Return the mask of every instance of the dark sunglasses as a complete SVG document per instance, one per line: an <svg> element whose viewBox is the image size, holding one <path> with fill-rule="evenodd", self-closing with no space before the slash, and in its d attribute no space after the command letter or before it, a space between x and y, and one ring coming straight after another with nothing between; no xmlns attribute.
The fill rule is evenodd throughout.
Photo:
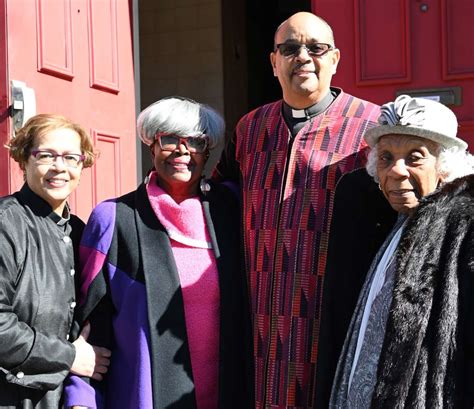
<svg viewBox="0 0 474 409"><path fill-rule="evenodd" d="M208 145L208 138L203 134L196 136L190 136L184 137L173 134L159 133L155 136L155 140L157 140L161 150L165 151L169 151L173 152L179 148L179 145L184 144L187 150L191 153L203 153L207 151Z"/></svg>
<svg viewBox="0 0 474 409"><path fill-rule="evenodd" d="M282 55L286 57L297 55L299 53L301 48L305 48L310 56L320 57L326 54L326 53L334 48L332 45L324 43L301 44L299 43L280 43L275 46Z"/></svg>

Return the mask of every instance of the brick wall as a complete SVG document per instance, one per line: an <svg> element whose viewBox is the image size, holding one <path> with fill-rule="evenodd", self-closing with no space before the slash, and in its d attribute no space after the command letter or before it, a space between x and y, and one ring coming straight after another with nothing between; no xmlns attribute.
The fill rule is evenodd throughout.
<svg viewBox="0 0 474 409"><path fill-rule="evenodd" d="M139 0L140 64L141 90L141 102L142 108L163 97L171 95L186 96L211 105L220 112L224 112L223 76L221 22L221 0Z"/></svg>

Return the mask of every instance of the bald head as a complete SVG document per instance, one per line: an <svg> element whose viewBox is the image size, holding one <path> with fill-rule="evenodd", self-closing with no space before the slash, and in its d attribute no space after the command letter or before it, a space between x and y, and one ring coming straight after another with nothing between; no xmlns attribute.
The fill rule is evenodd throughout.
<svg viewBox="0 0 474 409"><path fill-rule="evenodd" d="M279 43L279 34L283 32L291 31L297 29L301 26L304 26L308 24L314 24L320 27L327 35L330 40L330 44L335 47L334 35L331 27L325 20L318 16L312 13L308 12L299 12L294 14L284 21L279 25L275 32L274 39L274 43L275 45Z"/></svg>
<svg viewBox="0 0 474 409"><path fill-rule="evenodd" d="M305 12L300 12L293 15L280 25L275 34L275 48L270 54L270 60L273 70L273 74L277 77L281 85L285 102L294 108L299 109L306 108L322 100L330 91L331 80L336 71L340 56L340 52L334 45L333 31L326 21L311 13ZM319 53L312 51L314 47L326 49L326 51ZM281 43L286 52L277 47Z"/></svg>

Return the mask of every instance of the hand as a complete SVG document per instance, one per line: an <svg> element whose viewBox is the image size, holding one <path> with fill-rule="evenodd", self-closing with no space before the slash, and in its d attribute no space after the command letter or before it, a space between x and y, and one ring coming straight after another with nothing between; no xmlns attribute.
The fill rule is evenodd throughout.
<svg viewBox="0 0 474 409"><path fill-rule="evenodd" d="M103 375L107 372L110 361L111 352L107 349L102 347L93 346L88 343L87 339L90 333L90 325L88 322L82 330L77 340L73 344L76 350L76 355L70 371L73 374L81 376L87 376L99 381L103 379Z"/></svg>

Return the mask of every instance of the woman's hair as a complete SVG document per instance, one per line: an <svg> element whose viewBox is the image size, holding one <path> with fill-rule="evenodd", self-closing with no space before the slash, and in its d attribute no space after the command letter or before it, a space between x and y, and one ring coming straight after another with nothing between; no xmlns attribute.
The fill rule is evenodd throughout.
<svg viewBox="0 0 474 409"><path fill-rule="evenodd" d="M457 178L474 173L474 156L465 151L455 147L447 148L439 144L438 150L436 154L437 160L436 165L438 173L442 176L444 182L449 182ZM377 143L374 148L369 151L366 165L366 169L369 175L372 176L377 183L380 182L377 175L378 145Z"/></svg>
<svg viewBox="0 0 474 409"><path fill-rule="evenodd" d="M96 158L96 154L90 136L82 126L74 122L63 116L55 114L38 114L29 119L23 127L16 132L15 136L11 138L9 142L6 146L9 150L10 155L20 166L23 171L26 164L29 159L37 137L58 129L69 129L75 132L79 135L80 139L81 153L86 156L82 166L85 168L92 166Z"/></svg>
<svg viewBox="0 0 474 409"><path fill-rule="evenodd" d="M194 136L204 134L207 136L209 143L209 157L203 171L204 176L210 177L214 168L219 160L224 146L224 133L225 127L224 120L215 110L208 106L187 98L174 96L162 99L152 104L143 110L139 115L137 121L137 129L138 135L143 142L148 145L154 144L156 133L167 133L174 134L184 137Z"/></svg>

